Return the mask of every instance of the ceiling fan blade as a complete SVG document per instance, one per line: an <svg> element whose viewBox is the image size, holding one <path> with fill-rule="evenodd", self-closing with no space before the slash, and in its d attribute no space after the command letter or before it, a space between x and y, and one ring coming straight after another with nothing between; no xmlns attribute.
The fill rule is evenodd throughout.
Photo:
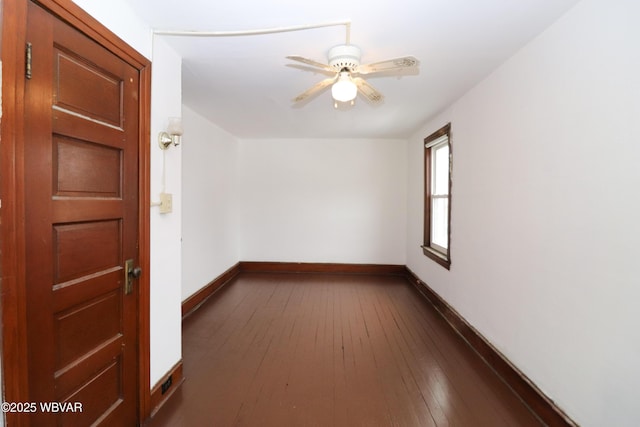
<svg viewBox="0 0 640 427"><path fill-rule="evenodd" d="M324 70L327 71L335 72L335 71L332 67L327 64L325 64L306 58L299 56L288 56L285 58L292 60L304 63Z"/></svg>
<svg viewBox="0 0 640 427"><path fill-rule="evenodd" d="M305 100L319 93L326 88L335 82L338 76L337 75L334 77L325 79L317 83L313 86L304 92L295 97L292 101L295 102L300 102Z"/></svg>
<svg viewBox="0 0 640 427"><path fill-rule="evenodd" d="M405 56L407 57L402 57L378 62L369 64L359 65L357 72L360 74L368 74L385 71L402 69L415 68L419 66L419 61L415 57L411 56Z"/></svg>
<svg viewBox="0 0 640 427"><path fill-rule="evenodd" d="M358 88L358 90L370 103L377 104L381 103L384 99L383 95L379 92L365 80L358 77L353 79L354 82Z"/></svg>
<svg viewBox="0 0 640 427"><path fill-rule="evenodd" d="M332 69L332 70L319 69L314 67L304 65L300 64L286 64L287 67L294 68L299 70L312 72L315 73L320 73L326 75L331 75L331 76L335 75L336 71Z"/></svg>

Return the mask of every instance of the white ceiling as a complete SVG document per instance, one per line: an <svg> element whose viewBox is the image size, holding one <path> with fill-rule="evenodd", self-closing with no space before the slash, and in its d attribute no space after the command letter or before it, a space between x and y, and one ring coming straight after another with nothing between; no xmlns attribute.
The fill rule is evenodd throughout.
<svg viewBox="0 0 640 427"><path fill-rule="evenodd" d="M200 0L128 0L142 19L155 29L172 30L229 31L263 29L319 24L347 20L351 22L350 41L362 49L362 64L411 54L420 60L419 74L399 77L368 76L367 80L386 97L384 103L374 107L359 96L354 107L335 110L329 89L299 108L290 100L327 76L287 66L295 62L285 59L286 55L299 55L325 63L328 48L345 43L346 26L339 26L266 35L210 38L161 36L183 57L183 103L239 138L405 138L432 116L457 99L573 6L579 0L325 0L321 2L248 0L222 1Z"/></svg>

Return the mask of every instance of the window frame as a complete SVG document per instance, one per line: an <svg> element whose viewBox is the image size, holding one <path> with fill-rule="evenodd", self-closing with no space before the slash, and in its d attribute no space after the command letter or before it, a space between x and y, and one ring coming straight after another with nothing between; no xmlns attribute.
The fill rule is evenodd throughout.
<svg viewBox="0 0 640 427"><path fill-rule="evenodd" d="M423 235L423 242L422 247L424 255L449 270L451 263L451 221L452 177L452 163L451 124L450 122L424 139L424 212ZM433 149L441 145L440 143L433 144L433 142L446 136L447 145L449 150L448 192L447 227L447 246L446 250L440 246L432 243L432 224L433 214L432 209L434 196L433 191ZM439 195L438 198L444 198Z"/></svg>

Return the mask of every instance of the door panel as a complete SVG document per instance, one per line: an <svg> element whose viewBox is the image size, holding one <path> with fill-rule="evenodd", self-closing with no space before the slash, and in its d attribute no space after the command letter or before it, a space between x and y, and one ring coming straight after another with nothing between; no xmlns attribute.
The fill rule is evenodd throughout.
<svg viewBox="0 0 640 427"><path fill-rule="evenodd" d="M122 82L118 77L85 62L80 57L54 48L54 104L57 108L64 109L93 118L104 123L120 128L122 124ZM85 96L87 88L99 93L100 97L89 97Z"/></svg>
<svg viewBox="0 0 640 427"><path fill-rule="evenodd" d="M122 245L121 221L116 219L107 219L100 221L89 221L83 222L77 221L70 223L53 225L53 239L54 291L63 286L71 280L94 273L106 272L109 268L118 266L122 257L121 251Z"/></svg>
<svg viewBox="0 0 640 427"><path fill-rule="evenodd" d="M137 425L137 330L138 310L137 293L124 294L125 259L138 259L138 71L90 39L34 4L29 2L27 40L32 46L32 77L25 85L26 244L29 392L31 402L80 402L83 412L50 413L39 411L33 415L32 425Z"/></svg>
<svg viewBox="0 0 640 427"><path fill-rule="evenodd" d="M54 196L112 197L116 198L121 196L121 185L122 163L121 153L119 149L92 143L77 139L65 138L57 136L54 140L54 160L53 164L54 182ZM58 129L65 129L58 125Z"/></svg>

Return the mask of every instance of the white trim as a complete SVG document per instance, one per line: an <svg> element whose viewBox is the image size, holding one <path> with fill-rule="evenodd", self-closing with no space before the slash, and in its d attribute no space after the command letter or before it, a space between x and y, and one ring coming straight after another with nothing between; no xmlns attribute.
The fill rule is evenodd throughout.
<svg viewBox="0 0 640 427"><path fill-rule="evenodd" d="M425 143L425 148L431 148L436 145L447 142L448 144L449 136L446 134L427 143Z"/></svg>

